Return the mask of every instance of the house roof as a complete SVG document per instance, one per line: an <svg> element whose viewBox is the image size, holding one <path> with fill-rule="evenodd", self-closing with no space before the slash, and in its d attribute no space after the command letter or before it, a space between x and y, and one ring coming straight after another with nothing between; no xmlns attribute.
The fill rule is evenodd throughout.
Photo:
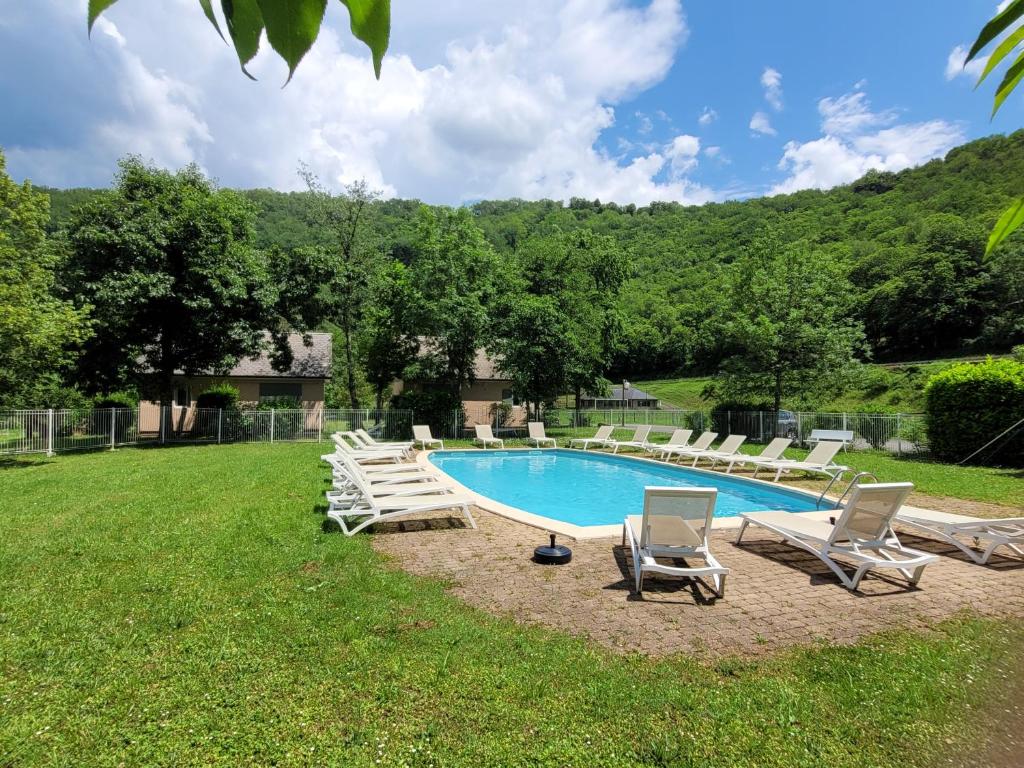
<svg viewBox="0 0 1024 768"><path fill-rule="evenodd" d="M476 350L474 361L474 380L487 380L510 381L510 377L499 370L497 362L482 347ZM436 348L431 337L419 336L418 340L420 347L419 355L423 356L434 352Z"/></svg>
<svg viewBox="0 0 1024 768"><path fill-rule="evenodd" d="M302 333L290 333L287 338L293 354L292 366L285 372L275 370L271 364L269 353L265 350L255 358L243 358L228 372L227 376L246 377L315 378L330 378L332 358L332 335L328 333L309 333L310 346L305 345Z"/></svg>

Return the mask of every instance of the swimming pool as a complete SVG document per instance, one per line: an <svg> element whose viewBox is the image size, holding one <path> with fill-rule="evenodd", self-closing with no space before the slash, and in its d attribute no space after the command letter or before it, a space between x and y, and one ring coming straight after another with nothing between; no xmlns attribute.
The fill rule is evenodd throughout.
<svg viewBox="0 0 1024 768"><path fill-rule="evenodd" d="M777 510L803 512L817 510L816 498L808 494L720 473L703 472L684 467L637 460L629 457L562 449L548 450L484 451L433 451L428 460L461 484L481 495L522 511L578 526L621 524L627 514L642 514L644 486L713 486L719 489L715 517L731 517L747 511ZM822 510L832 506L823 502Z"/></svg>

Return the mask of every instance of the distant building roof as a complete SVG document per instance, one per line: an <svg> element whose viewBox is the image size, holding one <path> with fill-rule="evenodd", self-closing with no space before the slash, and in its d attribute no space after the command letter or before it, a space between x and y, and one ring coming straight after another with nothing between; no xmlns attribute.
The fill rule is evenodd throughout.
<svg viewBox="0 0 1024 768"><path fill-rule="evenodd" d="M243 358L229 371L228 376L245 377L325 378L330 378L332 359L332 335L328 333L309 333L310 346L305 345L302 333L290 333L287 338L293 354L292 366L285 372L275 370L271 364L269 353L265 350L256 358Z"/></svg>
<svg viewBox="0 0 1024 768"><path fill-rule="evenodd" d="M293 354L292 364L287 371L279 371L272 367L269 350L265 349L255 357L242 359L232 368L224 374L209 372L198 375L212 376L243 377L306 378L326 379L331 377L332 357L332 334L315 332L306 334L310 341L310 346L305 345L302 333L288 333L288 342ZM269 343L270 337L268 332L265 336L265 341ZM184 375L184 371L178 370L175 375Z"/></svg>
<svg viewBox="0 0 1024 768"><path fill-rule="evenodd" d="M509 381L510 377L499 370L497 361L490 356L485 349L481 348L476 351L474 362L474 380L488 380ZM418 338L421 356L427 355L435 351L435 346L431 338L420 336Z"/></svg>

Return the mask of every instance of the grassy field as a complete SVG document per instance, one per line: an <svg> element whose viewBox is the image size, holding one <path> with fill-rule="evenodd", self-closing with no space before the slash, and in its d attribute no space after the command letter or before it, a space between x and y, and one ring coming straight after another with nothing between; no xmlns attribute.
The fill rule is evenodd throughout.
<svg viewBox="0 0 1024 768"><path fill-rule="evenodd" d="M954 359L904 363L868 364L861 367L860 374L854 378L846 391L838 393L818 404L814 410L832 412L920 412L923 408L923 393L926 382L933 375L955 363L974 360L979 358L958 358ZM714 404L703 396L703 390L713 380L706 377L649 380L635 382L636 387L662 400L664 405L687 409L709 408ZM783 406L798 409L793 404Z"/></svg>
<svg viewBox="0 0 1024 768"><path fill-rule="evenodd" d="M888 633L851 647L811 647L764 660L723 659L716 662L612 655L577 639L483 615L445 594L444 585L392 570L371 548L369 535L350 539L322 529L321 498L327 476L316 459L324 447L313 443L144 449L4 461L0 466L0 666L0 765L74 765L327 764L353 766L688 766L925 766L952 740L961 741L970 708L998 684L1021 641L1020 624L964 618L922 634Z"/></svg>

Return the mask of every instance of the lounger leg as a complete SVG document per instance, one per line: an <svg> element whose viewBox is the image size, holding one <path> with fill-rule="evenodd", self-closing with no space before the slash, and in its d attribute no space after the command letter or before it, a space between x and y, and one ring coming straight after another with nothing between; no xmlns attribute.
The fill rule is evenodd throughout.
<svg viewBox="0 0 1024 768"><path fill-rule="evenodd" d="M774 480L774 482L779 482L783 469L780 467L777 471Z"/></svg>
<svg viewBox="0 0 1024 768"><path fill-rule="evenodd" d="M750 521L744 518L739 529L737 537L735 543L738 545L741 541L744 533Z"/></svg>
<svg viewBox="0 0 1024 768"><path fill-rule="evenodd" d="M466 517L470 524L471 528L476 529L477 525L471 513L468 505L463 505L462 508Z"/></svg>

